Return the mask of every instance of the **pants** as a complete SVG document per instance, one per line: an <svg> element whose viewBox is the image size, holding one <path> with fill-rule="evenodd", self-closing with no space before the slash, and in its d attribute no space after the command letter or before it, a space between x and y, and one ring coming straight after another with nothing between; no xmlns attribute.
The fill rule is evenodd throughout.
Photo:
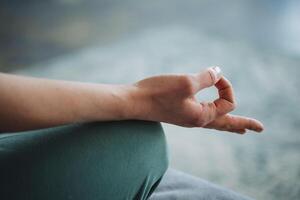
<svg viewBox="0 0 300 200"><path fill-rule="evenodd" d="M71 125L12 134L0 134L0 199L5 200L29 199L34 200L66 200L70 199L74 200L117 199L147 199L159 183L168 166L168 162L165 137L161 125L155 122L133 121L121 121L119 122L107 122Z"/></svg>

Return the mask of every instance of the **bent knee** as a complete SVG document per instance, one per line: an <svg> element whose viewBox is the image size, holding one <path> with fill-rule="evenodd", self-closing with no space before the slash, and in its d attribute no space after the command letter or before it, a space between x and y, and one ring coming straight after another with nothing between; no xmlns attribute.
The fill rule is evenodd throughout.
<svg viewBox="0 0 300 200"><path fill-rule="evenodd" d="M123 121L91 124L91 126L95 126L95 130L96 129L104 135L103 138L106 138L107 144L105 148L110 149L109 152L115 154L115 159L122 159L124 163L128 163L132 167L136 166L138 168L135 170L140 170L149 174L154 175L158 177L163 175L166 170L168 166L168 154L166 140L164 132L161 124L156 122L142 121L130 120L132 121Z"/></svg>
<svg viewBox="0 0 300 200"><path fill-rule="evenodd" d="M45 197L54 191L56 199L64 199L69 196L80 199L89 199L91 196L96 198L108 196L117 199L122 195L142 195L139 197L144 197L148 195L151 188L164 174L168 166L168 162L167 147L164 132L160 124L155 122L137 121L117 121L115 122L100 122L65 126L35 131L31 131L7 137L1 139L0 146L2 150L0 156L2 183L6 182L6 194L12 197L23 192L30 196ZM84 194L78 189L79 185L85 192ZM23 168L19 168L20 164ZM20 192L12 192L16 190Z"/></svg>
<svg viewBox="0 0 300 200"><path fill-rule="evenodd" d="M101 167L108 169L113 168L115 182L114 183L115 187L124 187L124 184L129 187L125 190L135 191L135 194L131 192L124 192L129 194L128 199L132 199L134 194L135 199L146 199L153 191L168 168L168 157L166 140L164 132L160 123L145 121L120 121L116 122L95 123L87 125L97 133L97 137L106 139L104 144L102 140L99 140L97 146L106 159L106 161L101 163ZM109 177L102 177L103 179L107 179ZM93 141L98 141L95 137ZM88 131L92 133L94 131Z"/></svg>

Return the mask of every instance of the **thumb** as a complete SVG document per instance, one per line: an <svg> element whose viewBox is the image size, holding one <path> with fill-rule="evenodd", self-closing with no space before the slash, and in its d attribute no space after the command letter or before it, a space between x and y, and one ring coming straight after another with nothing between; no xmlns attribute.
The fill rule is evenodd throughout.
<svg viewBox="0 0 300 200"><path fill-rule="evenodd" d="M206 69L198 74L196 74L197 82L197 91L199 91L205 88L210 87L214 85L219 81L222 76L221 70L219 67L215 66Z"/></svg>

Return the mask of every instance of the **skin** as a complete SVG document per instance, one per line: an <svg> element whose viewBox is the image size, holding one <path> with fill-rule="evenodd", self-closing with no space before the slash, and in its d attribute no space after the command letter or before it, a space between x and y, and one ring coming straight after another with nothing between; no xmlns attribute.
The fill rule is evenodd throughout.
<svg viewBox="0 0 300 200"><path fill-rule="evenodd" d="M212 76L211 71L209 69L197 74L165 75L150 77L131 85L115 85L86 83L35 78L12 75L0 73L0 132L12 132L29 130L49 127L78 122L102 121L135 119L164 122L186 127L200 127L232 132L241 134L245 133L247 129L259 132L263 131L263 124L254 119L229 114L236 106L232 86L228 80L222 76L216 77ZM202 90L214 86L217 88L220 97L213 102L197 102L195 95Z"/></svg>

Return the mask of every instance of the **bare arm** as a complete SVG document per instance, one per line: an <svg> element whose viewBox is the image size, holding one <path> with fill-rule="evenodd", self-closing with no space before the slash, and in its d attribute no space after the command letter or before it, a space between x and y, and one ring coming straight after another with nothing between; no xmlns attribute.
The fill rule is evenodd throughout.
<svg viewBox="0 0 300 200"><path fill-rule="evenodd" d="M48 127L76 122L115 120L120 120L125 119L124 112L130 108L126 108L128 101L128 87L121 85L114 85L96 84L75 82L54 80L42 79L27 77L4 74L0 73L0 131L18 131Z"/></svg>
<svg viewBox="0 0 300 200"><path fill-rule="evenodd" d="M261 123L253 119L229 115L228 113L234 109L235 105L233 91L229 81L220 76L211 69L198 74L180 75L166 75L147 78L132 85L114 85L83 83L33 78L4 74L0 73L0 131L10 132L49 127L76 122L102 121L113 120L138 119L165 122L188 127L203 127L240 133L244 133L246 129L261 131L263 128ZM193 95L205 88L215 85L219 91L219 98L213 102L207 103L198 103Z"/></svg>

